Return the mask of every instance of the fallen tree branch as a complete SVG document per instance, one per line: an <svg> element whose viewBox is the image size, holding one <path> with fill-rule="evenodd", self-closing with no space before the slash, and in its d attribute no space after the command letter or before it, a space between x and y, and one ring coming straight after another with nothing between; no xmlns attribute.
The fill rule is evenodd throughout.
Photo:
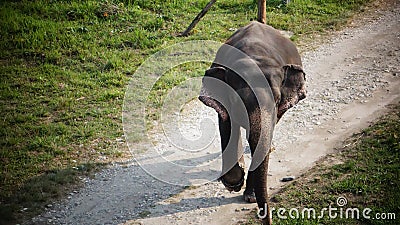
<svg viewBox="0 0 400 225"><path fill-rule="evenodd" d="M197 24L201 19L208 11L211 7L216 1L217 0L211 0L195 18L186 30L177 36L188 36L188 35L190 32Z"/></svg>
<svg viewBox="0 0 400 225"><path fill-rule="evenodd" d="M211 0L202 10L195 18L185 31L178 35L180 37L184 36L188 36L191 31L197 24L201 19L209 10L211 7L216 1L217 0ZM258 8L257 21L266 24L266 0L258 0Z"/></svg>

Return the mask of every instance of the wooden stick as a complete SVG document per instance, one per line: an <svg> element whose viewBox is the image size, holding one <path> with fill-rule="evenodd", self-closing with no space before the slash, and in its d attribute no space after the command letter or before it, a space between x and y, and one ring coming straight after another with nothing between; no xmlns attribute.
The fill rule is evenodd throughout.
<svg viewBox="0 0 400 225"><path fill-rule="evenodd" d="M266 24L266 0L258 0L258 8L257 21L261 22L262 23Z"/></svg>
<svg viewBox="0 0 400 225"><path fill-rule="evenodd" d="M190 32L197 24L201 19L208 11L211 7L216 1L217 0L211 0L195 18L186 30L177 36L188 36L188 35Z"/></svg>

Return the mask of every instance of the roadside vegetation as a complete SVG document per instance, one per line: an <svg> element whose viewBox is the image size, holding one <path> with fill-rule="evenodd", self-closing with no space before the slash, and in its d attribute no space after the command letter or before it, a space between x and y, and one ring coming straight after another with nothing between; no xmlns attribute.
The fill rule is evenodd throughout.
<svg viewBox="0 0 400 225"><path fill-rule="evenodd" d="M70 184L76 183L100 165L113 161L129 158L129 152L125 146L121 118L123 100L125 88L136 69L148 56L169 45L186 40L213 40L222 42L232 34L233 30L256 18L256 0L219 0L200 22L189 37L177 37L206 4L208 0L191 1L179 0L154 0L62 1L43 0L33 1L17 1L1 1L0 6L0 111L2 116L0 134L0 223L22 220L36 214L52 201L70 191ZM354 0L350 1L336 0L294 0L288 5L282 5L281 0L268 0L267 15L268 24L280 29L294 32L292 39L299 44L303 44L315 35L323 35L346 24L354 14L363 10L370 0ZM188 77L201 76L208 65L199 63L195 65L184 65L163 77L149 97L150 119L158 119L157 109L167 91Z"/></svg>
<svg viewBox="0 0 400 225"><path fill-rule="evenodd" d="M275 224L303 224L307 225L330 224L350 224L354 225L365 224L400 224L400 195L399 191L400 177L400 105L396 105L392 111L370 127L348 139L340 150L339 154L331 155L324 159L308 172L285 188L273 197L271 205L276 210L272 213ZM246 225L259 224L254 211ZM309 213L308 209L315 209L315 214ZM279 208L285 209L287 211L278 213ZM328 208L332 208L330 218ZM322 213L323 208L328 209Z"/></svg>

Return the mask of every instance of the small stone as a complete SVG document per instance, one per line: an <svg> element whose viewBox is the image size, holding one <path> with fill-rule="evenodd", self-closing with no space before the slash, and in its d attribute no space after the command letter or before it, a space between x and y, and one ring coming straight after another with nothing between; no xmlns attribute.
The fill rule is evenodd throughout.
<svg viewBox="0 0 400 225"><path fill-rule="evenodd" d="M281 182L287 182L292 181L296 178L293 176L287 176L289 177L285 177L281 179Z"/></svg>
<svg viewBox="0 0 400 225"><path fill-rule="evenodd" d="M314 178L314 182L319 182L321 179L322 178L318 176Z"/></svg>

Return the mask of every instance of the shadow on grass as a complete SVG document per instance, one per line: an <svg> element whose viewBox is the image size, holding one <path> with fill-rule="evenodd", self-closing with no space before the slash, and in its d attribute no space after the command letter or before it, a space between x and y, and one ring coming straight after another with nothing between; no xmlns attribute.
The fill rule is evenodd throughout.
<svg viewBox="0 0 400 225"><path fill-rule="evenodd" d="M89 177L104 166L104 164L83 164L77 167L71 167L64 169L47 170L45 173L30 179L14 192L10 193L5 197L3 192L0 204L0 224L15 224L17 223L33 217L39 214L44 210L46 206L65 196L73 190L82 185L82 181L85 177Z"/></svg>

